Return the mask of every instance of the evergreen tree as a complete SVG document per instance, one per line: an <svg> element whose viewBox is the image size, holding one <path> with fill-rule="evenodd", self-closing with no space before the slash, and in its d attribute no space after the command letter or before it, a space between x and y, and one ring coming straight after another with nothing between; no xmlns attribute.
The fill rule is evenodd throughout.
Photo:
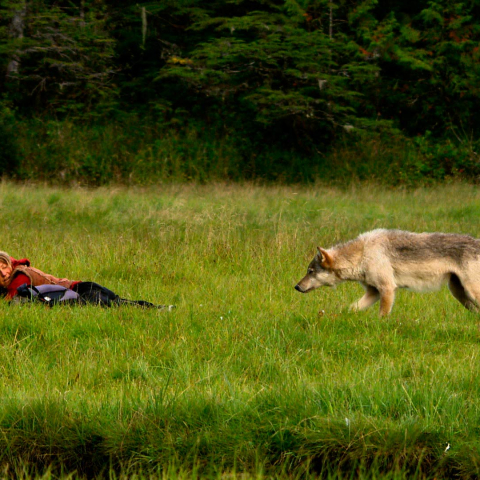
<svg viewBox="0 0 480 480"><path fill-rule="evenodd" d="M183 55L171 55L167 66L162 69L160 78L176 77L187 83L192 91L200 92L206 97L214 97L223 105L242 116L241 122L255 121L264 126L289 130L288 137L294 132L298 142L321 136L330 136L346 128L372 126L365 114L369 112L361 93L361 85L373 81L378 68L361 56L358 45L347 37L345 32L334 24L333 4L324 0L298 2L287 0L280 2L235 2L235 7L227 12L219 5L204 11L190 29L203 32L205 40Z"/></svg>
<svg viewBox="0 0 480 480"><path fill-rule="evenodd" d="M376 106L379 114L386 118L394 119L405 132L414 135L432 131L437 135L443 136L453 126L470 132L478 130L479 76L480 7L474 2L453 3L446 0L401 3L392 1L378 3L368 0L359 5L351 14L350 19L357 38L367 58L374 58L381 71L372 101Z"/></svg>
<svg viewBox="0 0 480 480"><path fill-rule="evenodd" d="M104 5L97 1L83 0L76 5L71 2L52 2L37 0L22 3L3 0L0 3L0 11L4 20L0 36L0 49L6 56L8 63L2 65L4 72L1 79L7 92L25 112L66 112L79 116L97 113L110 108L116 89L112 82L115 69L113 62L114 45L106 28L106 15ZM10 25L18 25L15 30Z"/></svg>

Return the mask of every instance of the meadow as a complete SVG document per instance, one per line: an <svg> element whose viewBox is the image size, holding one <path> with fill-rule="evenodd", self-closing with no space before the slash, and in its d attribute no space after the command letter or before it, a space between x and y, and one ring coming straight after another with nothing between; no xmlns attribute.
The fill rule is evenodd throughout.
<svg viewBox="0 0 480 480"><path fill-rule="evenodd" d="M16 478L257 478L477 478L480 474L480 317L464 309L446 290L424 294L400 291L390 317L379 319L376 305L365 312L351 313L347 306L362 294L362 287L351 283L302 295L292 288L305 273L317 245L327 247L377 227L465 233L480 237L480 190L472 185L456 184L410 190L380 188L373 185L336 189L321 185L306 187L266 187L251 185L175 185L86 189L0 183L0 217L4 232L1 248L17 258L26 257L44 271L72 279L97 281L124 297L178 305L172 313L125 306L119 308L81 307L0 303L0 476Z"/></svg>

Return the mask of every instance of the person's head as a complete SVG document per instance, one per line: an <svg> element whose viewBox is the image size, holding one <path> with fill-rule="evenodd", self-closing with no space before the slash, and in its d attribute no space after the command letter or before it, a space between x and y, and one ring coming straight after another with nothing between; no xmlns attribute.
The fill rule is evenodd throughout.
<svg viewBox="0 0 480 480"><path fill-rule="evenodd" d="M11 275L13 270L11 258L9 254L5 252L0 251L0 286L6 287L9 284Z"/></svg>

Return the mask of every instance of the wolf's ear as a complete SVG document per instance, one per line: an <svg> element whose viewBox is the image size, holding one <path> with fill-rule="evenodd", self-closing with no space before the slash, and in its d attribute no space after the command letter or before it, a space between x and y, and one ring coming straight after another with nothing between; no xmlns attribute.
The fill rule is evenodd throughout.
<svg viewBox="0 0 480 480"><path fill-rule="evenodd" d="M323 268L332 268L333 266L333 259L331 255L326 250L319 247L317 247L318 252L317 255Z"/></svg>

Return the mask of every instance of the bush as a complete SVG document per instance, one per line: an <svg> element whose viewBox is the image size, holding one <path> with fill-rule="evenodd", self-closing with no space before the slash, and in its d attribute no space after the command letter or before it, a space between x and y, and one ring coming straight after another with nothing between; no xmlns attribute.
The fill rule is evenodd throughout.
<svg viewBox="0 0 480 480"><path fill-rule="evenodd" d="M14 133L14 118L11 110L7 107L6 102L0 101L0 170L0 176L14 176L20 163L20 157L19 150Z"/></svg>
<svg viewBox="0 0 480 480"><path fill-rule="evenodd" d="M374 136L350 135L342 142L332 148L319 163L318 174L320 179L341 185L357 181L374 181L381 184L392 185L415 186L443 182L449 179L460 179L476 183L480 177L480 166L474 142L463 142L446 138L442 139L435 138L428 133L423 136L412 139L399 134L381 134Z"/></svg>
<svg viewBox="0 0 480 480"><path fill-rule="evenodd" d="M371 181L386 185L415 186L441 182L453 178L476 182L480 177L480 168L474 142L434 138L429 134L412 139L392 130L374 133L369 131L348 133L334 143L328 151L318 145L307 153L291 145L282 145L281 140L262 143L239 134L234 135L200 124L178 128L132 117L107 123L86 124L46 119L26 120L14 123L0 122L0 174L13 175L21 179L63 184L105 185L113 183L136 184L148 184L170 182L260 181L265 183L302 184L318 181L342 186L359 181ZM11 134L15 125L15 137Z"/></svg>
<svg viewBox="0 0 480 480"><path fill-rule="evenodd" d="M476 180L480 175L480 160L476 152L476 148L475 142L468 140L463 141L459 138L454 141L450 139L436 139L427 131L425 135L421 137L417 137L414 141L423 160L418 166L418 170L421 175L430 177L436 180L443 180L448 177L462 177L471 180Z"/></svg>

